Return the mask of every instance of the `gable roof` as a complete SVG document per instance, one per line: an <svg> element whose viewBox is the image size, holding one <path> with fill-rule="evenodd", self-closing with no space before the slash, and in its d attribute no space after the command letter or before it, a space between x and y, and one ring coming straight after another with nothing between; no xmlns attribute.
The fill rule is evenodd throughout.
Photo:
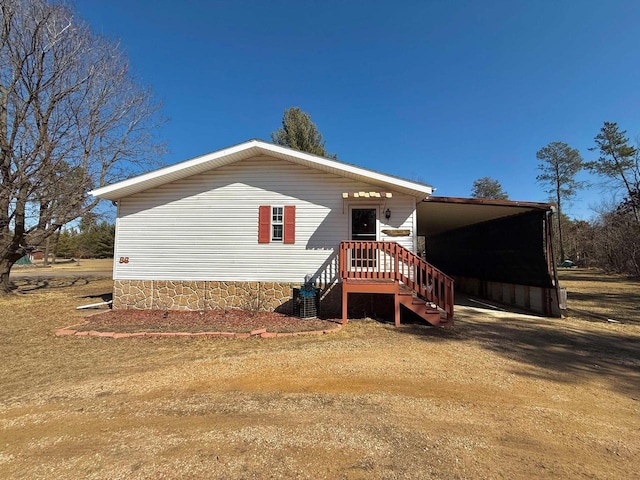
<svg viewBox="0 0 640 480"><path fill-rule="evenodd" d="M433 190L431 186L378 172L335 160L314 155L258 140L249 141L156 170L122 181L92 190L90 194L96 197L114 201L127 196L227 165L242 160L261 155L266 155L362 182L375 185L410 195L419 198L429 197Z"/></svg>

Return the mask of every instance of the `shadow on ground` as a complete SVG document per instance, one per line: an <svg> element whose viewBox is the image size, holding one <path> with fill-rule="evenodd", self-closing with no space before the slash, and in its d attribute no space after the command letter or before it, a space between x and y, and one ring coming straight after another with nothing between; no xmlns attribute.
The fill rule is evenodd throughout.
<svg viewBox="0 0 640 480"><path fill-rule="evenodd" d="M78 298L89 299L100 299L104 302L112 301L113 300L113 296L112 292L107 292L103 293L94 295L85 295Z"/></svg>
<svg viewBox="0 0 640 480"><path fill-rule="evenodd" d="M583 293L568 291L569 306L577 305L584 310L590 309L590 306L593 305L592 309L594 313L598 314L598 306L602 308L601 316L611 316L616 320L628 323L640 324L640 313L639 309L640 303L640 293ZM616 312L609 312L608 305L616 305Z"/></svg>
<svg viewBox="0 0 640 480"><path fill-rule="evenodd" d="M45 289L53 289L66 288L74 286L79 286L88 284L91 280L95 280L96 277L90 276L84 276L57 278L50 277L28 277L16 279L12 279L16 292L20 294L24 294L35 291Z"/></svg>
<svg viewBox="0 0 640 480"><path fill-rule="evenodd" d="M593 324L585 322L584 329L580 329L581 322L568 323L564 320L537 317L510 312L496 312L492 310L457 306L455 325L451 328L431 328L418 323L405 325L399 331L404 334L414 335L427 341L473 342L504 357L519 362L523 366L512 373L524 376L573 383L588 380L597 380L609 383L612 389L640 400L640 337L636 334L626 334L618 329L595 328Z"/></svg>

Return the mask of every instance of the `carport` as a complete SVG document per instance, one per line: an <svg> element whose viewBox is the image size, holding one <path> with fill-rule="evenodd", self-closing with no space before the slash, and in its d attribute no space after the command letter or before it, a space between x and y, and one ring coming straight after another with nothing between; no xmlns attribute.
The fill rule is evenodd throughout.
<svg viewBox="0 0 640 480"><path fill-rule="evenodd" d="M432 196L417 205L417 235L425 237L425 257L427 261L455 279L457 291L514 306L547 316L560 316L558 284L553 255L551 219L554 209L550 204L543 203Z"/></svg>

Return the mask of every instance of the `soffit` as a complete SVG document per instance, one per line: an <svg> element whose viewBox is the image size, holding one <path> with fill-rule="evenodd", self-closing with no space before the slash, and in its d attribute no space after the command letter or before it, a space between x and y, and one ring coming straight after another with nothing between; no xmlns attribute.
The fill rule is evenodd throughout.
<svg viewBox="0 0 640 480"><path fill-rule="evenodd" d="M548 211L552 210L552 206L544 203L524 202L503 200L499 201L493 200L469 199L453 197L437 197L433 196L417 204L418 234L427 237L475 224L536 210Z"/></svg>

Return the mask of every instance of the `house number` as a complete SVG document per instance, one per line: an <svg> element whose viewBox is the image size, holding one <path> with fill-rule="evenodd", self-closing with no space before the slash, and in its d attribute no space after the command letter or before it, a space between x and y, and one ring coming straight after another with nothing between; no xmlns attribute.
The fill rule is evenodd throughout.
<svg viewBox="0 0 640 480"><path fill-rule="evenodd" d="M119 259L119 263L121 264L125 264L129 263L129 257L120 257Z"/></svg>

